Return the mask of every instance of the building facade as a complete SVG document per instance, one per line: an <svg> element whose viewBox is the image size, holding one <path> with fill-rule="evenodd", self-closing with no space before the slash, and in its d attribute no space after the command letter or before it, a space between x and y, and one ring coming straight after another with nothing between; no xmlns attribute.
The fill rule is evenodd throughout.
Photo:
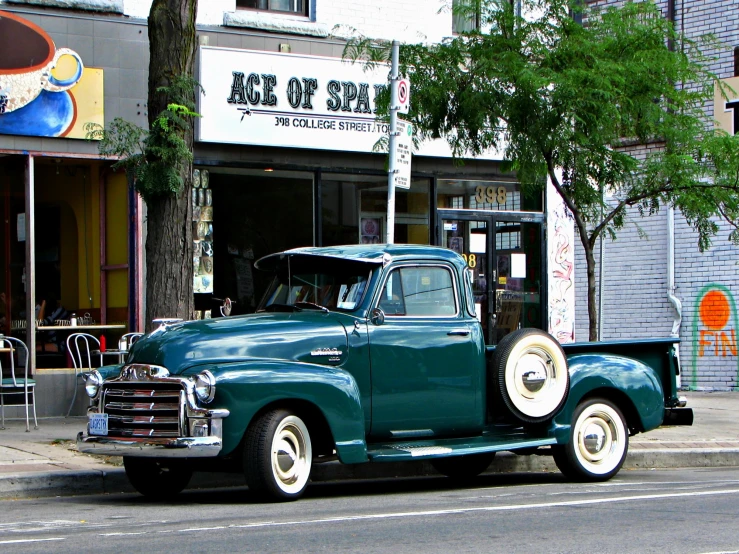
<svg viewBox="0 0 739 554"><path fill-rule="evenodd" d="M739 292L739 250L727 240L732 228L724 222L718 222L720 229L710 250L699 252L697 232L693 231L679 212L672 214L667 206L656 214L642 218L635 208L629 212L626 224L614 241L605 238L602 245L602 340L633 339L648 336L669 336L674 332L679 335L683 388L704 390L726 390L739 388L739 358L737 354L738 323L736 297ZM739 17L734 0L665 0L656 2L666 17L672 19L677 30L694 41L710 32L721 45L703 52L715 58L710 69L739 92L736 50L739 45ZM717 95L705 107L706 116L719 121L719 125L729 133L739 132L733 103L736 97L726 100ZM589 334L586 306L587 284L585 278L577 278L576 338L585 340ZM576 274L585 276L585 261L578 238ZM587 5L602 7L619 4L611 1L597 1ZM641 156L659 145L644 145L637 150ZM596 249L596 260L600 254L600 244Z"/></svg>
<svg viewBox="0 0 739 554"><path fill-rule="evenodd" d="M387 229L388 179L386 155L373 149L388 129L375 121L374 98L379 86L387 86L388 67L369 71L341 60L346 39L353 32L384 39L437 41L453 34L454 23L449 0L408 2L201 0L197 19L198 53L196 76L206 93L199 98L194 154L193 215L195 317L217 317L223 298L233 299L233 314L254 312L268 283L254 268L254 261L264 255L298 246L384 242ZM7 0L0 3L0 38L8 43L0 52L0 96L5 98L0 119L0 186L4 216L0 290L5 292L3 331L25 337L36 353L32 362L39 378L39 407L50 404L53 396L70 398L69 389L78 386L64 356L63 331L48 335L32 329L59 307L95 322L117 326L106 333L111 341L125 331L143 330L145 207L123 173L111 171L111 162L100 158L95 141L85 140L88 123L108 126L117 117L144 127L147 123L148 36L146 22L150 0ZM461 253L469 262L480 318L490 343L518 327L548 327L547 246L544 198L524 198L514 175L503 171L496 153L457 165L445 144L431 143L414 153L408 188L395 189L395 242L444 245ZM18 78L35 82L29 94L21 94ZM24 56L7 55L19 43Z"/></svg>

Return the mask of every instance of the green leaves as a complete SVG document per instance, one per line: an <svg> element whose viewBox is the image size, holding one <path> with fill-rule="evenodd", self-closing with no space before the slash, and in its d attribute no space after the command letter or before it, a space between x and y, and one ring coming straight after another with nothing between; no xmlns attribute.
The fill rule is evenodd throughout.
<svg viewBox="0 0 739 554"><path fill-rule="evenodd" d="M593 269L592 248L601 232L615 237L631 205L643 214L655 213L666 204L680 209L698 234L699 247L707 249L719 228L716 221L721 218L733 227L729 238L739 244L739 138L714 132L704 109L718 78L708 69L710 60L703 51L717 51L717 45L710 35L694 40L679 34L652 1L628 2L617 8L593 9L580 0L522 0L522 18L508 0L478 0L466 3L481 11L482 30L461 33L440 44L412 44L400 46L401 73L411 78L413 89L410 117L423 138L444 137L457 156L472 157L489 148L503 149L526 193L540 191L548 176L574 216L586 253L589 271ZM355 59L367 58L370 41L358 41L344 53ZM580 10L584 25L572 18Z"/></svg>
<svg viewBox="0 0 739 554"><path fill-rule="evenodd" d="M167 95L172 101L153 121L149 131L117 117L107 130L96 124L86 124L87 139L100 140L99 151L102 155L121 158L113 165L114 169L122 168L132 175L136 189L147 203L158 197L178 194L184 185L180 170L183 164L189 164L193 158L193 154L185 138L185 134L192 123L193 118L201 116L194 111L193 92L200 86L192 77L176 76L168 87L160 87L156 92Z"/></svg>

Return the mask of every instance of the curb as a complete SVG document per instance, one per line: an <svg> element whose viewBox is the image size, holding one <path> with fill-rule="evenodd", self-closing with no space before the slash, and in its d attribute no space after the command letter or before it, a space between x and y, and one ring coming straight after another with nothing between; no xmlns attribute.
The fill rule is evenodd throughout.
<svg viewBox="0 0 739 554"><path fill-rule="evenodd" d="M126 477L124 469L36 472L0 475L0 499L32 498L120 493L134 492ZM739 467L739 448L698 449L694 448L672 448L668 449L636 449L629 452L623 466L625 470L648 469ZM311 482L322 482L440 476L427 461L411 462L375 463L347 465L335 462L314 465ZM522 456L507 451L497 455L491 467L484 474L516 473L559 472L552 458L545 454ZM242 474L200 473L195 475L188 489L235 487L245 486Z"/></svg>

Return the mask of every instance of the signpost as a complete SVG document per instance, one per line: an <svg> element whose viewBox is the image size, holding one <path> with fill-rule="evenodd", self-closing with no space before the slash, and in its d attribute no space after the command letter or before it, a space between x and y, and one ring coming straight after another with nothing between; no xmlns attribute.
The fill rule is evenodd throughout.
<svg viewBox="0 0 739 554"><path fill-rule="evenodd" d="M392 60L390 80L391 99L390 104L389 162L388 179L388 197L386 242L390 244L394 243L395 209L395 187L409 189L411 182L412 126L398 118L398 112L407 113L410 99L410 82L406 79L401 79L398 75L399 41L392 42Z"/></svg>

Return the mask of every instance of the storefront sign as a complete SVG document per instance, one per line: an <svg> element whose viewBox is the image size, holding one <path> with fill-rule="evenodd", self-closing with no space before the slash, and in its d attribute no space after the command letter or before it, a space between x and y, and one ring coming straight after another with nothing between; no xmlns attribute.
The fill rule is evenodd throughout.
<svg viewBox="0 0 739 554"><path fill-rule="evenodd" d="M375 121L375 97L382 88L387 86L388 68L384 65L367 72L362 64L353 64L336 59L209 47L200 47L199 80L206 92L200 96L198 137L199 141L349 151L370 152L380 138L388 135L388 124Z"/></svg>
<svg viewBox="0 0 739 554"><path fill-rule="evenodd" d="M723 79L720 83L714 83L714 109L716 126L730 134L735 134L739 133L739 91L739 77ZM721 85L728 86L729 90L721 89ZM728 98L723 97L726 91Z"/></svg>
<svg viewBox="0 0 739 554"><path fill-rule="evenodd" d="M17 135L47 137L86 138L85 124L90 123L102 126L104 122L103 81L103 70L85 67L80 54L68 48L58 48L48 33L36 24L14 13L0 11L0 135Z"/></svg>
<svg viewBox="0 0 739 554"><path fill-rule="evenodd" d="M389 124L376 121L375 99L380 90L388 85L389 68L381 64L368 71L362 63L353 64L342 59L200 46L198 79L204 90L199 97L197 140L205 142L363 152L371 152L380 139L388 136ZM451 151L444 140L424 143L416 154L451 157Z"/></svg>

